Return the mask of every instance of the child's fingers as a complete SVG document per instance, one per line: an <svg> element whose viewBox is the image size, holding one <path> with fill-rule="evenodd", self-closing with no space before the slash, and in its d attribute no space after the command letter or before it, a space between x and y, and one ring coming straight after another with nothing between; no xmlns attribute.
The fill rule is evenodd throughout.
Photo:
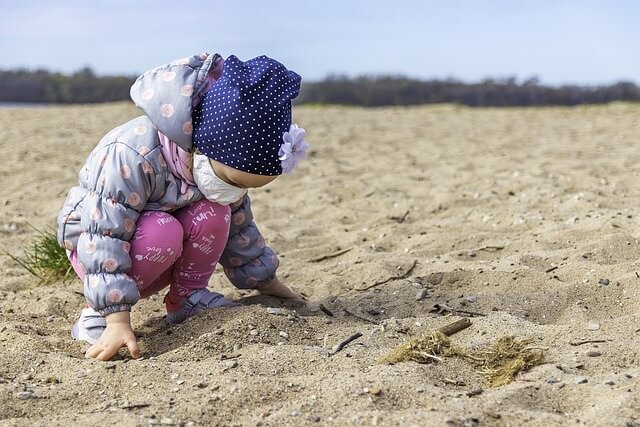
<svg viewBox="0 0 640 427"><path fill-rule="evenodd" d="M85 353L85 357L88 358L95 358L103 351L102 347L97 344L94 344L87 349Z"/></svg>
<svg viewBox="0 0 640 427"><path fill-rule="evenodd" d="M107 361L111 359L115 354L117 354L121 346L112 344L112 345L105 346L102 351L96 358L99 360L103 361Z"/></svg>
<svg viewBox="0 0 640 427"><path fill-rule="evenodd" d="M140 356L140 350L136 340L135 339L131 339L126 342L127 347L130 353L133 358L139 358Z"/></svg>

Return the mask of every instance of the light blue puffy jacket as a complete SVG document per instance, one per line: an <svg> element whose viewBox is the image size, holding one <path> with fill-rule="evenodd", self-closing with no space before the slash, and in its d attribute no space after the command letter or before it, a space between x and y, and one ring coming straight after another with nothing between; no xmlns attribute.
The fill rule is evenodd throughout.
<svg viewBox="0 0 640 427"><path fill-rule="evenodd" d="M89 305L104 315L119 311L130 310L140 297L136 283L127 273L130 269L129 242L135 231L135 224L141 212L147 210L171 212L201 200L203 196L196 186L183 185L183 180L169 170L160 146L158 131L187 151L192 149L191 109L207 88L208 76L221 56L216 54L203 54L186 58L157 67L140 76L131 88L131 98L145 114L117 127L106 134L92 151L79 173L79 184L70 190L57 220L59 244L69 250L77 250L78 260L86 272L84 280L84 293ZM228 278L236 287L246 289L258 288L274 279L279 259L267 245L253 221L249 196L245 197L241 202L232 206L232 219L228 242L220 261Z"/></svg>

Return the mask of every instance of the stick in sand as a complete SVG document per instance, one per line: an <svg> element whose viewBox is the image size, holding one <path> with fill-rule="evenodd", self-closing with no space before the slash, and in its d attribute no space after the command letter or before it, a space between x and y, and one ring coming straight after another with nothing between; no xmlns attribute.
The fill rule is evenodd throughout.
<svg viewBox="0 0 640 427"><path fill-rule="evenodd" d="M362 336L362 333L358 332L336 345L333 349L333 350L330 354L330 356L335 354L340 351L347 345L356 339Z"/></svg>

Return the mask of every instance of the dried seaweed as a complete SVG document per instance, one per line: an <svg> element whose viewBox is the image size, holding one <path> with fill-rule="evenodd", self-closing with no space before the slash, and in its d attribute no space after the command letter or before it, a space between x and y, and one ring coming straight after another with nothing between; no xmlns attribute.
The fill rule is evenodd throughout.
<svg viewBox="0 0 640 427"><path fill-rule="evenodd" d="M502 336L494 344L487 349L473 352L468 352L463 349L451 346L445 356L461 356L471 361L478 368L480 373L487 378L491 386L496 387L504 385L512 382L516 375L520 372L526 371L541 363L544 358L543 350L539 348L530 347L531 339L526 339L518 340L511 336Z"/></svg>
<svg viewBox="0 0 640 427"><path fill-rule="evenodd" d="M478 368L480 373L488 380L491 386L496 387L511 383L518 373L528 370L542 362L544 355L542 349L530 347L531 339L517 340L513 337L509 336L500 337L493 345L486 349L470 352L457 346L453 346L447 336L438 330L435 330L423 337L413 339L401 344L389 353L378 360L377 363L396 363L408 361L413 361L419 363L429 363L435 361L442 361L444 357L462 357L470 361Z"/></svg>
<svg viewBox="0 0 640 427"><path fill-rule="evenodd" d="M450 346L450 339L440 331L435 330L423 337L412 339L400 345L389 353L378 360L378 363L385 364L390 364L408 361L414 361L420 363L428 363L436 360L440 361L442 359L439 356L444 350Z"/></svg>

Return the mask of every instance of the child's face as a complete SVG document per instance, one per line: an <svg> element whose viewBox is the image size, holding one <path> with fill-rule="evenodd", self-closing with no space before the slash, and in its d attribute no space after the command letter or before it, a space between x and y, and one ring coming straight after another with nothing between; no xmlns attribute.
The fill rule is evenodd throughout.
<svg viewBox="0 0 640 427"><path fill-rule="evenodd" d="M271 182L277 178L277 176L258 175L238 170L210 158L209 160L216 175L221 179L231 185L241 188L254 188L261 187Z"/></svg>

